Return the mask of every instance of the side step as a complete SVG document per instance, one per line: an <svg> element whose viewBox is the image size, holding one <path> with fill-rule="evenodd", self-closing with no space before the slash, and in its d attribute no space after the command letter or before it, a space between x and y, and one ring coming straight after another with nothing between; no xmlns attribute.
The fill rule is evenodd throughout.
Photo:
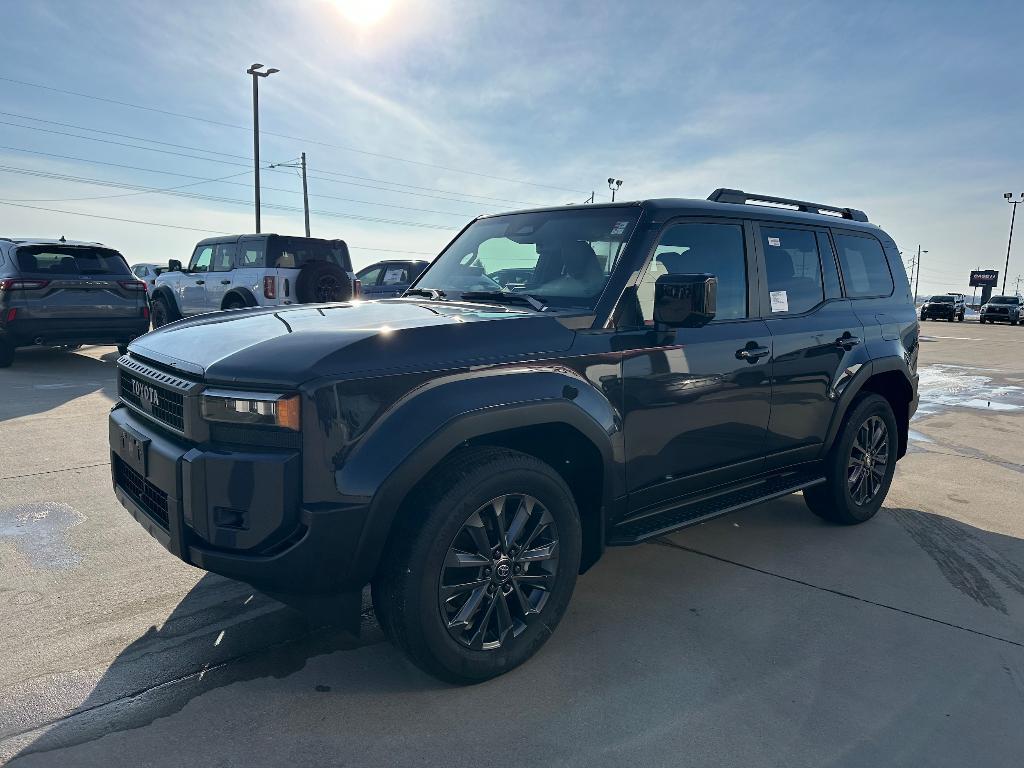
<svg viewBox="0 0 1024 768"><path fill-rule="evenodd" d="M823 483L826 479L818 473L798 472L789 472L734 490L688 500L629 519L614 526L609 533L608 546L617 546L633 544L731 512Z"/></svg>

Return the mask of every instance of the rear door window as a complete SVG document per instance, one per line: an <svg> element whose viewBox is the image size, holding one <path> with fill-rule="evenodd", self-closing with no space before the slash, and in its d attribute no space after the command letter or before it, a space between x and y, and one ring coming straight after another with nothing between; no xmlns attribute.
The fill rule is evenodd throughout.
<svg viewBox="0 0 1024 768"><path fill-rule="evenodd" d="M93 275L104 276L108 275L127 276L131 274L129 267L122 256L116 251L110 249L75 246L48 246L24 246L17 249L17 259L19 267L23 272L40 273L58 275Z"/></svg>
<svg viewBox="0 0 1024 768"><path fill-rule="evenodd" d="M810 230L783 228L761 224L760 228L765 261L766 277L771 315L803 313L822 303L824 298L822 272L816 233Z"/></svg>
<svg viewBox="0 0 1024 768"><path fill-rule="evenodd" d="M384 273L381 283L383 285L391 285L408 284L410 281L407 268L403 265L388 265Z"/></svg>
<svg viewBox="0 0 1024 768"><path fill-rule="evenodd" d="M879 242L874 237L834 233L847 296L856 297L888 296L892 294L894 286L893 279L885 255Z"/></svg>
<svg viewBox="0 0 1024 768"><path fill-rule="evenodd" d="M212 259L213 271L218 272L232 271L234 265L235 243L223 243L215 245Z"/></svg>

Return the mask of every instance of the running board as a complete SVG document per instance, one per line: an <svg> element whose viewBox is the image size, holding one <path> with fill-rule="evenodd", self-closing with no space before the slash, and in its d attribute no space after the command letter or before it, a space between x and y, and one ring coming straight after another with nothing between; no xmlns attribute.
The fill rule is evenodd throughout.
<svg viewBox="0 0 1024 768"><path fill-rule="evenodd" d="M734 511L786 495L823 483L826 478L815 473L790 472L732 491L726 491L710 497L706 496L664 508L621 522L611 529L608 542L609 547L633 544Z"/></svg>

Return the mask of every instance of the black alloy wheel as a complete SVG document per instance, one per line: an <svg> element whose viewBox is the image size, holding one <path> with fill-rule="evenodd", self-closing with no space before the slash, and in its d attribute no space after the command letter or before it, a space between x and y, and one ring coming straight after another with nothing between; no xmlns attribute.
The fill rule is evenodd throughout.
<svg viewBox="0 0 1024 768"><path fill-rule="evenodd" d="M169 309L164 299L157 297L151 303L151 319L154 330L155 329L167 324L171 321Z"/></svg>
<svg viewBox="0 0 1024 768"><path fill-rule="evenodd" d="M863 523L875 515L883 503L894 476L898 445L898 427L892 406L886 398L876 393L864 393L852 404L841 429L823 462L824 482L803 490L804 501L812 512L825 520L846 525Z"/></svg>
<svg viewBox="0 0 1024 768"><path fill-rule="evenodd" d="M873 500L882 486L887 469L890 446L887 427L879 416L871 416L858 430L851 448L847 469L847 483L851 497L857 506L863 506Z"/></svg>
<svg viewBox="0 0 1024 768"><path fill-rule="evenodd" d="M552 516L536 498L526 494L509 494L492 499L470 515L452 542L441 570L438 589L439 608L449 634L459 643L474 650L492 650L500 648L510 639L519 636L544 608L557 574L559 551L558 531Z"/></svg>
<svg viewBox="0 0 1024 768"><path fill-rule="evenodd" d="M333 274L328 273L320 276L314 285L314 295L318 303L325 303L342 300L344 293L341 281Z"/></svg>

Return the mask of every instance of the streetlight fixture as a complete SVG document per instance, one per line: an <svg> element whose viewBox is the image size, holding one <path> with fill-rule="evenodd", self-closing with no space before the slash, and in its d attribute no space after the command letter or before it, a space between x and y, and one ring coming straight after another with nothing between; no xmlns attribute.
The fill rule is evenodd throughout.
<svg viewBox="0 0 1024 768"><path fill-rule="evenodd" d="M260 175L258 97L258 78L265 78L281 70L272 67L262 71L264 65L260 63L254 63L245 71L252 76L253 100L253 117L254 151L255 217L256 233L261 233L260 212Z"/></svg>
<svg viewBox="0 0 1024 768"><path fill-rule="evenodd" d="M1006 260L1004 271L1002 294L1006 296L1006 282L1009 269L1009 262L1011 249L1014 224L1016 210L1016 206L1024 201L1024 192L1020 193L1020 200L1014 200L1012 193L1008 192L1003 194L1007 202L1011 204L1013 208L1012 211Z"/></svg>
<svg viewBox="0 0 1024 768"><path fill-rule="evenodd" d="M616 191L620 188L623 183L622 180L609 177L607 180L608 186L611 191L612 195L612 202L615 202L615 197Z"/></svg>

